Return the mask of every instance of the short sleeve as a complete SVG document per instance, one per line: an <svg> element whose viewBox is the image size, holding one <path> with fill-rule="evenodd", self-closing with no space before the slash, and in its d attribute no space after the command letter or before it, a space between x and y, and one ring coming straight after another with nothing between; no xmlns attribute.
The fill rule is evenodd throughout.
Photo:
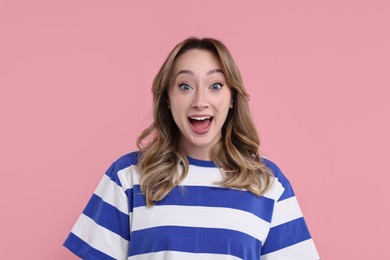
<svg viewBox="0 0 390 260"><path fill-rule="evenodd" d="M282 259L297 260L316 260L320 259L304 218L290 182L285 177L277 166L273 165L271 168L275 174L275 178L279 185L283 187L283 191L281 195L275 203L270 230L262 249L261 258L263 260L278 260Z"/></svg>
<svg viewBox="0 0 390 260"><path fill-rule="evenodd" d="M63 245L78 256L84 259L98 260L105 259L127 259L128 253L128 249L130 238L130 228L128 199L119 179L115 167L114 163L107 171L98 185L96 190L89 201L81 215L76 222L70 234Z"/></svg>

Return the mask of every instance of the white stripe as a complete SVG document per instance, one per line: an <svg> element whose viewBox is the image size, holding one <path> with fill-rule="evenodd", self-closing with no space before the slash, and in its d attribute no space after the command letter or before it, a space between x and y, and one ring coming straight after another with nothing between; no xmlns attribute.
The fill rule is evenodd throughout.
<svg viewBox="0 0 390 260"><path fill-rule="evenodd" d="M133 165L122 169L117 172L118 178L120 179L123 189L125 190L133 188L134 185L139 185L140 183L140 178L139 167L135 165Z"/></svg>
<svg viewBox="0 0 390 260"><path fill-rule="evenodd" d="M286 260L290 259L303 260L316 260L320 259L320 258L317 251L313 241L312 239L309 239L302 242L293 245L274 252L261 256L261 260Z"/></svg>
<svg viewBox="0 0 390 260"><path fill-rule="evenodd" d="M283 193L285 189L279 181L278 178L273 178L273 181L269 189L263 196L274 200L276 201L280 198Z"/></svg>
<svg viewBox="0 0 390 260"><path fill-rule="evenodd" d="M226 208L194 206L177 206L166 205L162 206L155 206L151 208L143 207L138 207L134 209L132 228L132 231L162 226L178 226L193 227L216 228L234 230L245 233L261 241L264 241L269 231L270 223L265 221L251 213L241 210Z"/></svg>
<svg viewBox="0 0 390 260"><path fill-rule="evenodd" d="M220 187L222 186L215 183L223 180L223 177L222 172L220 168L202 167L198 166L190 165L188 175L185 179L180 185L193 186L199 186L216 187Z"/></svg>
<svg viewBox="0 0 390 260"><path fill-rule="evenodd" d="M295 196L278 202L275 205L272 222L272 227L280 225L288 222L294 220L303 216L297 200Z"/></svg>
<svg viewBox="0 0 390 260"><path fill-rule="evenodd" d="M116 259L127 259L128 245L129 242L118 235L103 227L99 225L86 215L81 214L71 232L84 241L92 247Z"/></svg>
<svg viewBox="0 0 390 260"><path fill-rule="evenodd" d="M190 165L188 174L184 181L179 185L198 186L221 187L221 186L214 183L222 180L222 176L221 172L219 168L212 168L202 167ZM121 170L117 173L121 182L122 186L125 190L131 188L135 185L140 185L140 176L139 167L135 165L130 166Z"/></svg>
<svg viewBox="0 0 390 260"><path fill-rule="evenodd" d="M202 167L193 165L190 164L188 174L181 184L179 185L184 186L194 186L217 187L221 187L221 185L215 183L223 181L223 174L219 168L206 167ZM140 185L140 176L139 167L135 165L128 167L121 170L117 173L121 182L122 186L125 190L131 188L135 185Z"/></svg>
<svg viewBox="0 0 390 260"><path fill-rule="evenodd" d="M221 187L221 185L215 183L223 181L223 175L220 169L221 168L203 167L191 165L189 167L189 171L187 176L180 185L183 186L194 186L217 187ZM139 166L133 165L117 172L119 178L121 182L123 189L126 190L131 188L135 185L140 185L140 179ZM275 200L279 199L284 192L284 188L278 180L278 178L274 178L272 184L270 188L263 196Z"/></svg>
<svg viewBox="0 0 390 260"><path fill-rule="evenodd" d="M138 255L129 257L128 260L167 260L165 259L174 260L184 260L182 259L189 260L237 260L242 259L237 257L229 255L212 254L200 253L192 253L173 251L160 251L162 252L157 252Z"/></svg>
<svg viewBox="0 0 390 260"><path fill-rule="evenodd" d="M126 195L120 186L118 186L115 182L111 180L109 176L105 175L104 175L97 188L95 192L95 194L101 198L107 203L117 208L117 209L125 214L129 214L128 204L128 200Z"/></svg>
<svg viewBox="0 0 390 260"><path fill-rule="evenodd" d="M211 168L190 165L188 176L186 178L180 185L191 186L196 186L217 187L221 187L217 182L223 181L223 174L220 168ZM272 177L273 181L271 186L267 192L262 196L275 200L279 199L285 190L281 183L279 182L277 178ZM236 189L239 190L245 190L243 189Z"/></svg>

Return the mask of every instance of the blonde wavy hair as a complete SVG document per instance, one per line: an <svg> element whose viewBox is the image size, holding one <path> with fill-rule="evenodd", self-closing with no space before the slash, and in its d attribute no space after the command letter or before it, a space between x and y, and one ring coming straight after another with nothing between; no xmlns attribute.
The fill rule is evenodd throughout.
<svg viewBox="0 0 390 260"><path fill-rule="evenodd" d="M182 54L191 49L198 49L210 51L220 61L227 85L231 87L233 92L233 107L229 112L226 120L222 128L222 139L210 150L210 158L217 166L221 168L225 178L219 184L223 187L230 188L245 189L258 196L264 194L272 182L272 173L263 163L259 154L260 140L250 113L248 103L249 96L244 87L240 73L227 47L221 42L212 38L200 38L190 37L176 45L170 53L154 79L152 87L153 99L153 114L154 122L142 132L137 141L137 145L141 152L138 165L141 171L141 189L146 198L147 206L151 206L156 202L162 200L175 186L179 185L187 175L189 167L188 159L179 146L178 139L180 132L173 119L167 103L168 97L167 90L169 86L172 72L176 59Z"/></svg>

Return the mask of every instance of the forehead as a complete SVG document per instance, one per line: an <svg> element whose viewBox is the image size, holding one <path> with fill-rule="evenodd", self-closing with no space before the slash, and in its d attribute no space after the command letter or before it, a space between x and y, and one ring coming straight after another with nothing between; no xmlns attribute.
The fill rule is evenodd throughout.
<svg viewBox="0 0 390 260"><path fill-rule="evenodd" d="M192 49L180 55L176 60L173 67L173 71L174 73L180 70L190 70L194 72L199 72L208 71L214 69L221 69L221 65L220 62L215 54L207 50L196 49Z"/></svg>

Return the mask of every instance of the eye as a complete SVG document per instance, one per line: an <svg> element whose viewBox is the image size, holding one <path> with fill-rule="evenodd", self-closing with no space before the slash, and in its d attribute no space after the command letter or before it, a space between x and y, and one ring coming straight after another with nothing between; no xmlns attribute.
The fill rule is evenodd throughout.
<svg viewBox="0 0 390 260"><path fill-rule="evenodd" d="M223 84L221 83L213 83L210 88L213 90L220 90L223 86Z"/></svg>
<svg viewBox="0 0 390 260"><path fill-rule="evenodd" d="M184 91L187 91L191 89L191 86L187 84L183 83L179 85L179 88Z"/></svg>

